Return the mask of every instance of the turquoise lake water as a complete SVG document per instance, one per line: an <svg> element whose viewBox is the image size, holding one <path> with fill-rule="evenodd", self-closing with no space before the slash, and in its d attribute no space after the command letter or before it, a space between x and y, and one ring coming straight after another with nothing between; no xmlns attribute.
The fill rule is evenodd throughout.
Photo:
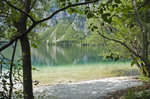
<svg viewBox="0 0 150 99"><path fill-rule="evenodd" d="M117 63L113 60L104 60L103 56L102 58L102 53L106 52L107 49L105 49L102 47L98 47L80 46L47 46L41 46L37 48L32 48L31 53L32 65L35 66L62 66L69 65L90 64L105 63L103 64L112 63ZM9 48L2 52L7 58L10 58L11 56L12 51L12 47ZM20 47L18 47L17 50L16 57L17 59L21 58ZM122 59L116 62L118 62L118 63L130 62L129 60L127 61L126 59Z"/></svg>

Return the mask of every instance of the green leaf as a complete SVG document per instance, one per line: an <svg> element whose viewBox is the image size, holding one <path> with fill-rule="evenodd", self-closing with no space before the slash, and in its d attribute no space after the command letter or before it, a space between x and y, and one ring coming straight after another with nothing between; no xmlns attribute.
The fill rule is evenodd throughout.
<svg viewBox="0 0 150 99"><path fill-rule="evenodd" d="M130 28L131 30L134 26L134 24L130 24Z"/></svg>
<svg viewBox="0 0 150 99"><path fill-rule="evenodd" d="M92 33L94 30L94 28L91 28Z"/></svg>
<svg viewBox="0 0 150 99"><path fill-rule="evenodd" d="M103 20L106 22L111 23L112 22L112 18L107 18L112 14L108 13L106 13L102 15Z"/></svg>
<svg viewBox="0 0 150 99"><path fill-rule="evenodd" d="M1 81L4 83L8 82L4 79Z"/></svg>
<svg viewBox="0 0 150 99"><path fill-rule="evenodd" d="M79 0L76 0L76 2L79 2Z"/></svg>
<svg viewBox="0 0 150 99"><path fill-rule="evenodd" d="M72 10L70 9L68 9L68 13L71 14L72 14Z"/></svg>
<svg viewBox="0 0 150 99"><path fill-rule="evenodd" d="M6 87L1 87L6 91L8 91Z"/></svg>
<svg viewBox="0 0 150 99"><path fill-rule="evenodd" d="M39 70L33 67L32 70L35 71L39 71Z"/></svg>
<svg viewBox="0 0 150 99"><path fill-rule="evenodd" d="M35 48L39 47L37 45L33 43L31 46Z"/></svg>
<svg viewBox="0 0 150 99"><path fill-rule="evenodd" d="M119 5L116 4L112 5L113 8L118 7L118 6Z"/></svg>
<svg viewBox="0 0 150 99"><path fill-rule="evenodd" d="M129 59L131 55L129 54L125 57L128 59Z"/></svg>
<svg viewBox="0 0 150 99"><path fill-rule="evenodd" d="M9 79L9 76L6 75L2 76L6 79Z"/></svg>
<svg viewBox="0 0 150 99"><path fill-rule="evenodd" d="M105 59L111 58L110 57L110 56L106 56Z"/></svg>
<svg viewBox="0 0 150 99"><path fill-rule="evenodd" d="M90 19L88 18L93 18L94 16L94 14L90 12L87 14L87 18Z"/></svg>
<svg viewBox="0 0 150 99"><path fill-rule="evenodd" d="M143 61L139 61L141 63L145 63Z"/></svg>
<svg viewBox="0 0 150 99"><path fill-rule="evenodd" d="M134 67L132 66L136 64L136 61L132 61L131 66L132 67Z"/></svg>
<svg viewBox="0 0 150 99"><path fill-rule="evenodd" d="M94 29L98 29L98 27L97 26L93 26Z"/></svg>
<svg viewBox="0 0 150 99"><path fill-rule="evenodd" d="M118 61L119 59L119 54L116 58L115 56L115 61Z"/></svg>
<svg viewBox="0 0 150 99"><path fill-rule="evenodd" d="M138 57L134 57L137 61L140 60Z"/></svg>
<svg viewBox="0 0 150 99"><path fill-rule="evenodd" d="M113 0L117 3L123 3L119 0Z"/></svg>
<svg viewBox="0 0 150 99"><path fill-rule="evenodd" d="M108 0L106 4L107 5L111 3L112 3L113 0Z"/></svg>
<svg viewBox="0 0 150 99"><path fill-rule="evenodd" d="M100 9L100 14L103 14L103 9Z"/></svg>
<svg viewBox="0 0 150 99"><path fill-rule="evenodd" d="M109 23L113 22L112 21L112 18L110 18L106 21Z"/></svg>
<svg viewBox="0 0 150 99"><path fill-rule="evenodd" d="M110 13L106 13L102 15L102 16L106 17L112 15Z"/></svg>
<svg viewBox="0 0 150 99"><path fill-rule="evenodd" d="M92 25L93 25L93 23L89 24Z"/></svg>
<svg viewBox="0 0 150 99"><path fill-rule="evenodd" d="M84 13L87 14L88 12L88 10L84 10Z"/></svg>
<svg viewBox="0 0 150 99"><path fill-rule="evenodd" d="M110 59L113 59L114 58L111 54L110 57Z"/></svg>

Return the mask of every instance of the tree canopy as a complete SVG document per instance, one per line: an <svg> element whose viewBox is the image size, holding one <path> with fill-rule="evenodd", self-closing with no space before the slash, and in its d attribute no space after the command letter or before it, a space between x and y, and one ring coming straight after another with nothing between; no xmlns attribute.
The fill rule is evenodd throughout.
<svg viewBox="0 0 150 99"><path fill-rule="evenodd" d="M126 53L133 59L132 65L136 64L145 76L150 77L150 64L149 49L150 31L149 33L150 27L150 4L149 0L1 0L0 3L0 40L7 42L3 45L0 41L1 48L0 46L0 52L4 50L15 42L16 42L16 46L18 40L20 40L21 47L22 53L23 77L24 95L24 99L34 99L32 88L31 55L30 51L30 41L29 39L31 35L37 35L33 33L33 32L42 27L46 27L47 26L46 22L52 18L58 13L62 11L66 10L70 13L77 13L86 15L88 19L89 25L89 29L93 32L91 38L96 38L94 42L98 42L103 38L106 45L111 45L106 41L112 41L117 43L121 45ZM12 77L12 72L10 72L10 87L13 86ZM10 71L12 71L14 53L13 53L10 67ZM50 7L56 6L57 4L58 8L54 11L50 11ZM112 52L109 57L115 57L116 61L120 56L115 56ZM12 89L10 88L9 93L9 99L11 99ZM76 6L80 6L83 5L87 5L83 9ZM99 39L98 37L102 37ZM15 47L14 50L15 53Z"/></svg>
<svg viewBox="0 0 150 99"><path fill-rule="evenodd" d="M91 31L96 31L102 37L107 40L109 40L117 43L122 45L122 46L126 48L125 50L127 53L126 57L127 56L130 56L133 60L132 64L131 62L132 67L135 63L138 66L143 74L150 77L150 69L149 52L148 54L149 48L149 30L150 26L149 22L150 8L149 2L146 3L146 5L144 5L145 3L145 1L128 0L128 2L124 0L109 0L106 2L102 2L100 6L94 8L89 11L93 14L87 18L92 18L98 22L91 22L90 25Z"/></svg>

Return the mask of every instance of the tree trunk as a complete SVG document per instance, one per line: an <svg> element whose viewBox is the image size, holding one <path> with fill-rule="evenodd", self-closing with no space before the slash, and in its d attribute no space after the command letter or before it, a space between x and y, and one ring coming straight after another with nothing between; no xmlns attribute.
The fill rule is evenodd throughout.
<svg viewBox="0 0 150 99"><path fill-rule="evenodd" d="M146 76L150 78L150 62L146 61L145 63L145 67L147 71L147 75Z"/></svg>
<svg viewBox="0 0 150 99"><path fill-rule="evenodd" d="M24 94L24 99L33 99L34 98L33 94L32 81L32 74L31 61L30 48L29 41L27 36L24 37L20 39L22 52L23 64L23 80Z"/></svg>
<svg viewBox="0 0 150 99"><path fill-rule="evenodd" d="M32 79L32 73L31 62L30 47L29 40L27 35L26 35L20 39L22 52L22 57L23 61L22 59L23 65L23 87L24 99L32 99L34 98L33 94ZM24 14L22 12L20 19L18 20L20 21L16 23L16 27L18 31L19 34L24 33L27 29L27 19L28 17ZM24 0L24 6L22 10L28 14L29 14L30 10L30 8L31 0Z"/></svg>
<svg viewBox="0 0 150 99"><path fill-rule="evenodd" d="M143 63L141 63L141 70L140 70L142 75L146 76L147 74L146 68L145 67Z"/></svg>
<svg viewBox="0 0 150 99"><path fill-rule="evenodd" d="M146 26L143 22L139 13L138 10L136 2L136 0L132 0L135 13L137 20L142 32L142 40L143 38L142 43L142 56L140 57L141 59L145 64L145 65L148 75L147 75L150 79L150 63L148 57L149 54L148 49L149 44L148 39L148 35Z"/></svg>

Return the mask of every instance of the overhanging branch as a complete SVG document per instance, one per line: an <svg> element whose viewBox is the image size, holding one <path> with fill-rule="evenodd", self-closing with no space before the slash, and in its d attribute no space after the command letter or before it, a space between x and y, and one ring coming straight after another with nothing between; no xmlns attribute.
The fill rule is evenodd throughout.
<svg viewBox="0 0 150 99"><path fill-rule="evenodd" d="M19 34L15 36L6 44L0 48L0 52L7 48L8 47L12 44L13 44L13 42L23 37L29 33L36 25L36 23L35 23L33 24L32 24L30 28L28 30L21 34Z"/></svg>
<svg viewBox="0 0 150 99"><path fill-rule="evenodd" d="M91 1L79 3L69 5L65 7L58 10L57 10L48 17L38 21L36 22L40 23L46 21L50 19L55 15L60 12L72 7L81 6L79 5L84 5L97 2L101 0L91 0Z"/></svg>
<svg viewBox="0 0 150 99"><path fill-rule="evenodd" d="M15 41L23 37L29 33L37 24L41 23L50 19L55 15L60 12L65 10L71 7L76 7L77 6L84 5L97 2L101 0L90 0L92 1L79 3L69 5L56 11L53 13L48 17L38 21L34 21L33 19L33 24L27 29L28 30L23 33L19 34L15 36L6 44L0 48L0 52L7 48L8 47ZM10 6L19 11L25 14L30 18L32 19L32 17L31 16L27 14L23 11L16 7L12 5L8 2L6 1L8 0L3 0L10 5Z"/></svg>
<svg viewBox="0 0 150 99"><path fill-rule="evenodd" d="M126 45L128 44L122 42L118 40L107 37L98 31L96 31L100 34L99 35L108 40L110 40L116 42L120 44L126 48L136 56L140 58L141 58L141 56L135 52L130 48Z"/></svg>

